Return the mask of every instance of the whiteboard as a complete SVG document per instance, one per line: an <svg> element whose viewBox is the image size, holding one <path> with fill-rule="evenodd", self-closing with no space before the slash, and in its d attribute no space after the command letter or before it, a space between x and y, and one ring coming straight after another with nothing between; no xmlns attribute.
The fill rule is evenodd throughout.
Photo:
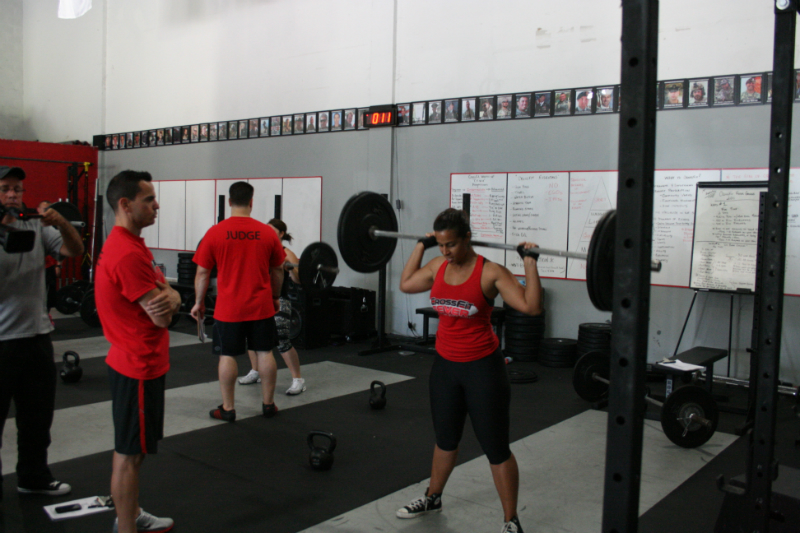
<svg viewBox="0 0 800 533"><path fill-rule="evenodd" d="M698 182L720 181L720 169L712 170L657 170L654 175L655 179L653 213L652 257L662 262L661 272L651 272L651 284L687 287L689 282L694 222L695 200Z"/></svg>
<svg viewBox="0 0 800 533"><path fill-rule="evenodd" d="M597 223L604 213L616 206L618 171L605 171L603 172L570 172L569 221L568 250L581 253L587 253L592 234ZM568 259L567 278L586 280L586 260Z"/></svg>
<svg viewBox="0 0 800 533"><path fill-rule="evenodd" d="M229 202L230 195L229 192L230 187L235 183L239 181L244 181L246 180L230 179L221 179L219 180L215 180L216 184L216 189L214 202L215 208L215 224L219 219L219 196L224 196L224 200L223 204L224 208L224 215L223 219L228 219L231 215L231 208Z"/></svg>
<svg viewBox="0 0 800 533"><path fill-rule="evenodd" d="M282 220L286 223L288 232L293 236L293 241L288 247L299 257L308 245L321 240L321 233L322 177L305 177L303 178L283 178Z"/></svg>
<svg viewBox="0 0 800 533"><path fill-rule="evenodd" d="M697 189L690 283L690 288L721 291L755 290L755 282L760 204L760 192L766 190L766 182L702 182L697 184Z"/></svg>
<svg viewBox="0 0 800 533"><path fill-rule="evenodd" d="M187 251L195 251L197 245L209 228L216 223L214 206L215 192L215 180L190 180L185 182L186 194L185 211L185 246Z"/></svg>
<svg viewBox="0 0 800 533"><path fill-rule="evenodd" d="M543 248L563 250L567 249L569 206L569 172L555 172L545 173L529 172L508 174L506 221L506 243L516 245L523 241L532 242ZM541 255L537 261L539 274L543 277L566 278L567 260L562 257ZM517 252L508 251L506 255L506 265L514 275L524 275L523 261Z"/></svg>
<svg viewBox="0 0 800 533"><path fill-rule="evenodd" d="M160 219L162 215L160 207L154 224L150 226L143 228L140 235L144 240L147 247L152 248L158 248L159 244L158 234L159 230ZM160 181L152 181L156 197L156 200L159 204L159 208L161 203L160 192Z"/></svg>
<svg viewBox="0 0 800 533"><path fill-rule="evenodd" d="M186 222L185 218L186 204L186 181L160 181L160 208L159 213L161 220L159 227L159 236L158 243L160 249L186 250L185 239L185 232Z"/></svg>
<svg viewBox="0 0 800 533"><path fill-rule="evenodd" d="M260 178L256 179L249 179L246 181L254 187L253 206L251 216L262 223L266 223L273 218L276 218L275 209L275 197L282 195L283 184L284 180L280 178Z"/></svg>
<svg viewBox="0 0 800 533"><path fill-rule="evenodd" d="M790 176L787 228L784 291L785 295L800 296L800 278L797 274L800 270L800 181L798 177L798 169L790 169ZM722 182L739 181L768 180L768 168L757 168L753 169L722 169Z"/></svg>
<svg viewBox="0 0 800 533"><path fill-rule="evenodd" d="M492 173L490 174L451 174L451 192L450 207L457 209L463 209L463 193L470 193L470 225L473 239L483 241L506 244L506 208L507 174L503 173ZM479 252L491 261L504 265L506 252L501 249L484 248Z"/></svg>

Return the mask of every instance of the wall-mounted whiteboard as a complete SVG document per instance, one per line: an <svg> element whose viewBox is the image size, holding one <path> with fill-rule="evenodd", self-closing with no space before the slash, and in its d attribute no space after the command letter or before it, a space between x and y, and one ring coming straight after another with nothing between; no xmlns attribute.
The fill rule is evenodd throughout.
<svg viewBox="0 0 800 533"><path fill-rule="evenodd" d="M275 203L276 196L283 196L283 188L284 180L280 178L262 178L258 179L250 179L246 181L254 187L253 208L251 215L255 219L265 223L276 217L275 207ZM318 208L320 204L317 202L316 207ZM229 210L231 208L225 207Z"/></svg>
<svg viewBox="0 0 800 533"><path fill-rule="evenodd" d="M792 275L785 275L784 286L784 291L786 295L800 296L800 276L795 274L800 271L800 181L797 169L790 169L789 199L788 206L785 272ZM722 182L740 181L769 180L768 168L757 168L755 169L723 169L721 178Z"/></svg>
<svg viewBox="0 0 800 533"><path fill-rule="evenodd" d="M616 208L618 171L606 171L602 172L570 172L570 189L569 232L568 251L587 253L592 235L599 220L607 211ZM568 259L567 278L586 280L586 260Z"/></svg>
<svg viewBox="0 0 800 533"><path fill-rule="evenodd" d="M160 207L159 214L160 218L159 229L159 249L186 250L185 220L186 206L186 181L160 181Z"/></svg>
<svg viewBox="0 0 800 533"><path fill-rule="evenodd" d="M506 218L506 242L515 245L523 241L532 242L543 248L564 250L567 248L569 207L569 172L536 173L508 173L508 184ZM562 257L541 255L538 260L538 271L541 276L565 278L567 269L567 259ZM524 275L523 261L517 252L506 252L506 265L514 275Z"/></svg>
<svg viewBox="0 0 800 533"><path fill-rule="evenodd" d="M219 195L225 196L225 219L230 215L230 207L227 202L230 186L238 180L232 179L208 180L157 181L153 183L161 209L155 225L143 230L142 235L147 246L151 248L185 251L195 251L198 244L209 228L218 222ZM275 217L275 196L281 196L284 219L289 215L290 234L299 236L302 246L299 251L308 244L320 240L322 177L299 178L256 178L245 180L254 186L252 217L264 223Z"/></svg>
<svg viewBox="0 0 800 533"><path fill-rule="evenodd" d="M142 229L140 236L144 239L146 246L150 248L158 248L159 242L159 231L160 219L162 214L160 208L155 222L153 225L152 225ZM160 182L154 180L152 183L156 197L156 201L160 204L161 200L160 193Z"/></svg>
<svg viewBox="0 0 800 533"><path fill-rule="evenodd" d="M197 245L209 228L216 223L213 200L215 192L215 180L191 180L185 182L186 186L185 240L186 250L192 251L196 250Z"/></svg>
<svg viewBox="0 0 800 533"><path fill-rule="evenodd" d="M287 245L299 258L302 252L308 245L321 239L321 211L322 181L320 177L311 177L307 178L283 179L282 220L286 223L288 232L294 237L291 244Z"/></svg>
<svg viewBox="0 0 800 533"><path fill-rule="evenodd" d="M690 288L722 291L755 290L759 217L760 211L760 193L766 190L767 182L701 182L697 184L697 194L695 210L695 227L692 252Z"/></svg>
<svg viewBox="0 0 800 533"><path fill-rule="evenodd" d="M470 193L470 222L473 240L501 243L506 243L506 209L507 174L451 174L451 190L450 207L462 210L464 193ZM478 252L493 262L505 264L505 251L501 249L483 248Z"/></svg>
<svg viewBox="0 0 800 533"><path fill-rule="evenodd" d="M651 272L651 283L662 285L685 286L690 274L691 248L694 225L695 199L698 182L719 182L720 170L657 170L654 177L655 185L654 191L652 257L662 262L661 272Z"/></svg>
<svg viewBox="0 0 800 533"><path fill-rule="evenodd" d="M523 240L538 243L541 247L586 253L597 222L606 211L616 207L618 175L617 171L563 171L557 172L478 173L451 175L451 207L461 208L463 193L471 194L473 236L477 239L516 245ZM702 182L718 183L768 180L768 169L683 169L679 170L656 170L654 177L653 240L652 244L653 258L662 261L662 271L652 273L651 284L656 285L687 287L691 285L695 220L696 184ZM799 170L792 169L790 173L786 257L785 295L800 296L800 189ZM538 259L540 276L561 279L585 279L586 261L542 256ZM516 253L482 248L479 252L507 267L516 275L524 275L522 262Z"/></svg>

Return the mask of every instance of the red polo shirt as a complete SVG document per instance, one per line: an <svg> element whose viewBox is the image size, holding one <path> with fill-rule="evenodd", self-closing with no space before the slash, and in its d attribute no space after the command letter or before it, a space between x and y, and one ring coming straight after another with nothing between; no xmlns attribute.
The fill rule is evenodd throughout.
<svg viewBox="0 0 800 533"><path fill-rule="evenodd" d="M112 344L105 362L119 373L134 379L153 379L164 375L169 369L169 334L167 329L156 326L137 300L156 287L156 280L164 282L164 276L155 265L153 256L142 239L121 226L114 226L103 246L96 270L95 283L95 300L105 337Z"/></svg>

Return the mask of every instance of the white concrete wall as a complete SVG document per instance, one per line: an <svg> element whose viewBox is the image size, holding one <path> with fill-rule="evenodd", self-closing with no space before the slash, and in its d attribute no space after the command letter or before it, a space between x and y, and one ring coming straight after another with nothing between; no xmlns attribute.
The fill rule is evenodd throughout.
<svg viewBox="0 0 800 533"><path fill-rule="evenodd" d="M0 83L3 87L0 91L0 138L9 139L20 139L23 123L23 68L22 9L22 0L0 0Z"/></svg>
<svg viewBox="0 0 800 533"><path fill-rule="evenodd" d="M73 21L57 20L55 3L38 0L1 0L11 5L24 4L24 105L32 136L46 141L89 140L93 134L357 106L390 102L619 83L621 9L619 0L513 0L493 6L482 0L351 0L342 3L325 0L145 0L109 3L97 0L88 15ZM771 70L773 17L770 0L665 0L661 1L659 79ZM13 50L5 50L2 57L13 57Z"/></svg>
<svg viewBox="0 0 800 533"><path fill-rule="evenodd" d="M191 0L141 0L135 3L109 3L107 125L109 132L220 120L245 118L383 103L391 99L392 16L393 2L385 0L351 0L347 2L331 2L327 0L282 0L266 2Z"/></svg>
<svg viewBox="0 0 800 533"><path fill-rule="evenodd" d="M83 17L72 20L57 19L58 1L24 0L22 25L23 43L24 115L27 130L22 138L53 142L79 140L91 142L92 135L103 131L102 117L104 108L103 73L105 0L94 0L92 9Z"/></svg>

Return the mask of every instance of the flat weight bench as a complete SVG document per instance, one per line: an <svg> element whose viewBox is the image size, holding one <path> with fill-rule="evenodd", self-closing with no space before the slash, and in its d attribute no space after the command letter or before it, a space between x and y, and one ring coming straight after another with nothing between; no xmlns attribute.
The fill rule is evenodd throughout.
<svg viewBox="0 0 800 533"><path fill-rule="evenodd" d="M403 345L401 349L421 353L436 354L435 350L428 345L432 342L429 332L429 321L431 318L438 319L438 314L432 307L416 308L416 314L423 314L423 332L422 339L415 344ZM502 341L503 327L505 316L505 309L502 307L493 307L490 319L491 323L494 327L497 335Z"/></svg>
<svg viewBox="0 0 800 533"><path fill-rule="evenodd" d="M705 367L706 376L705 387L710 394L713 382L713 367L715 362L727 356L728 352L722 349L698 346L677 355L667 361L680 360L681 362ZM651 372L666 375L666 390L665 395L668 397L674 389L674 378L686 376L693 372L679 368L671 367L668 363L658 362L651 365Z"/></svg>

